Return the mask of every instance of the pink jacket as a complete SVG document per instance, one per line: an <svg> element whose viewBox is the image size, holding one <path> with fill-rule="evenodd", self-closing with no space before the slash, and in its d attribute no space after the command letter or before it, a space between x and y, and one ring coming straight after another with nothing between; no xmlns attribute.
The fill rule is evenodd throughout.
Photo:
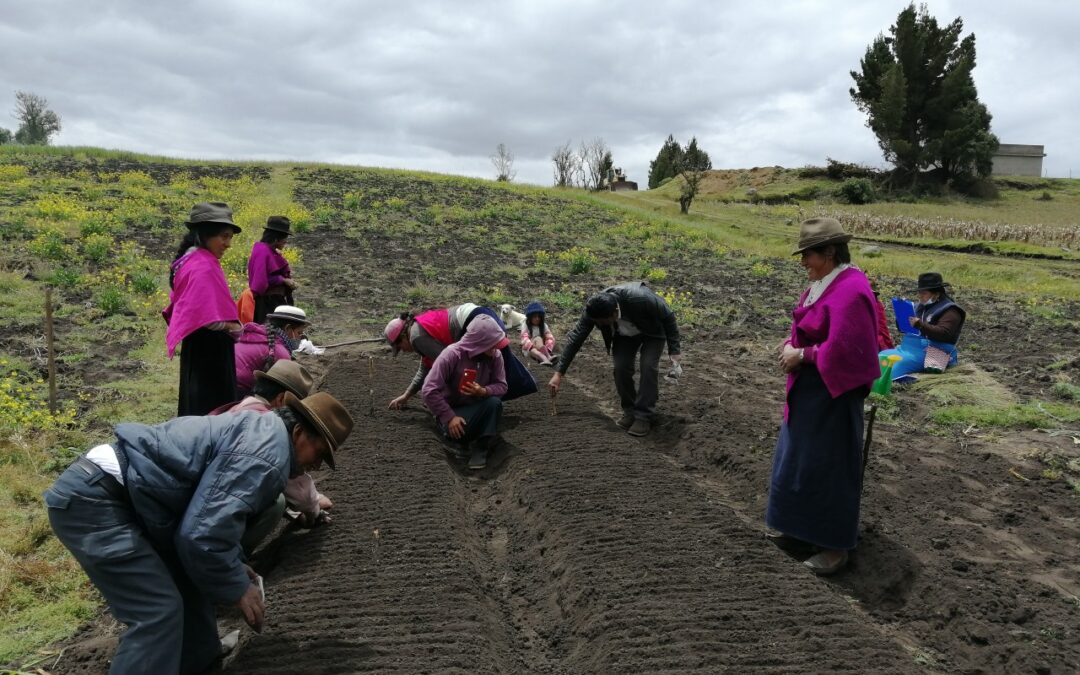
<svg viewBox="0 0 1080 675"><path fill-rule="evenodd" d="M285 279L291 277L291 269L285 258L272 246L261 241L254 243L248 262L248 284L254 294L263 296L268 290L282 285Z"/></svg>
<svg viewBox="0 0 1080 675"><path fill-rule="evenodd" d="M171 264L174 274L169 304L161 313L167 323L166 344L169 357L173 357L176 348L184 338L204 326L219 322L238 322L238 312L219 261L214 255L204 248L193 248Z"/></svg>
<svg viewBox="0 0 1080 675"><path fill-rule="evenodd" d="M422 389L424 403L436 418L445 425L455 417L453 406L473 402L473 398L458 392L465 368L477 369L476 383L487 388L490 396L501 397L507 392L507 385L502 354L496 350L493 357L477 358L492 348L506 336L493 318L485 314L473 319L461 340L447 347L435 361Z"/></svg>
<svg viewBox="0 0 1080 675"><path fill-rule="evenodd" d="M846 392L861 386L870 386L881 374L878 360L877 321L874 308L875 300L865 274L856 268L847 268L838 275L815 303L805 308L803 303L809 291L804 292L793 312L793 321L789 340L792 346L804 349L804 361L816 366L831 397L835 398ZM799 374L798 370L788 374L786 391L788 396ZM785 400L784 419L788 419L788 406Z"/></svg>
<svg viewBox="0 0 1080 675"><path fill-rule="evenodd" d="M527 352L530 349L529 344L534 343L541 337L539 334L539 327L526 324L522 327L520 336L522 350ZM545 322L543 326L544 329L542 345L535 345L535 348L544 350L550 353L554 348L555 344L555 339L552 332ZM532 336L535 332L535 337Z"/></svg>
<svg viewBox="0 0 1080 675"><path fill-rule="evenodd" d="M279 335L275 337L272 351L268 340L267 329L265 325L254 323L244 324L243 334L235 346L235 366L237 391L244 396L252 390L255 381L254 372L258 370L264 371L268 370L267 357L271 357L270 365L279 360L289 360L293 357Z"/></svg>

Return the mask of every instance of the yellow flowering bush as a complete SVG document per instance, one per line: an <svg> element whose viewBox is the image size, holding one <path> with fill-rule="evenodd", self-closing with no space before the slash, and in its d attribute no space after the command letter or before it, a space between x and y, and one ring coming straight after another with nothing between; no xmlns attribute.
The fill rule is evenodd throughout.
<svg viewBox="0 0 1080 675"><path fill-rule="evenodd" d="M657 293L665 300L675 313L677 321L681 324L695 324L700 320L701 316L700 311L695 307L692 295L688 292L681 292L674 289L658 290Z"/></svg>
<svg viewBox="0 0 1080 675"><path fill-rule="evenodd" d="M37 215L43 218L58 221L68 221L82 219L87 211L74 200L62 195L47 195L37 200L34 205L34 209Z"/></svg>
<svg viewBox="0 0 1080 675"><path fill-rule="evenodd" d="M27 167L20 165L2 165L0 168L0 182L14 182L26 178L28 175L28 171Z"/></svg>
<svg viewBox="0 0 1080 675"><path fill-rule="evenodd" d="M598 256L589 249L581 247L575 246L570 249L559 253L558 256L559 260L569 263L570 272L573 274L587 274L594 268L599 261Z"/></svg>
<svg viewBox="0 0 1080 675"><path fill-rule="evenodd" d="M53 415L48 408L47 396L39 393L45 383L40 379L33 379L30 375L11 368L7 360L0 359L0 366L3 370L0 374L0 431L5 434L56 429L66 427L74 423L75 409L70 405Z"/></svg>

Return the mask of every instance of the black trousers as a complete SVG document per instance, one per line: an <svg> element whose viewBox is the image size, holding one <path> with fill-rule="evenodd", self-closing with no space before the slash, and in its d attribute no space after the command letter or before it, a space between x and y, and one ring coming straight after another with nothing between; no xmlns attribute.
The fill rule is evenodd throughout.
<svg viewBox="0 0 1080 675"><path fill-rule="evenodd" d="M227 331L213 331L201 328L184 338L181 347L178 416L205 415L219 406L237 400L236 391L234 341Z"/></svg>
<svg viewBox="0 0 1080 675"><path fill-rule="evenodd" d="M626 336L614 335L611 352L613 360L615 385L624 414L632 414L635 418L648 420L652 417L659 394L659 362L665 343L665 339L642 336ZM640 374L638 386L634 383L635 361L640 351Z"/></svg>
<svg viewBox="0 0 1080 675"><path fill-rule="evenodd" d="M291 293L287 294L279 294L255 295L255 306L253 322L261 324L265 322L267 314L272 312L280 305L293 304Z"/></svg>

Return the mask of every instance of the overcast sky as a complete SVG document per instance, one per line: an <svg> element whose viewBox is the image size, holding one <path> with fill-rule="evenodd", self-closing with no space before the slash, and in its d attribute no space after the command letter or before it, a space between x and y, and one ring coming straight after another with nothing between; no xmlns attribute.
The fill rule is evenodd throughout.
<svg viewBox="0 0 1080 675"><path fill-rule="evenodd" d="M0 125L14 130L14 91L27 90L45 96L64 121L56 144L101 146L182 157L316 160L493 177L489 156L501 141L515 154L519 181L550 185L552 150L563 143L603 137L631 179L646 183L648 164L670 132L683 143L695 134L717 168L822 165L826 157L881 165L876 142L849 97L850 75L874 37L890 27L905 2L857 1L600 2L577 0L403 2L226 0L184 2L4 0L0 12ZM1050 176L1080 175L1080 3L1073 0L934 0L928 7L942 24L960 15L977 40L976 83L1001 142L1046 145L1044 168Z"/></svg>

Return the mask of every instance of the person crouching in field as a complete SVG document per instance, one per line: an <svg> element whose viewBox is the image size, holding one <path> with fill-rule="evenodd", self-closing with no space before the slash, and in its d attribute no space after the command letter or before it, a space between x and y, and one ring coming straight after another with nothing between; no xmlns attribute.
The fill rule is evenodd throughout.
<svg viewBox="0 0 1080 675"><path fill-rule="evenodd" d="M539 301L532 301L525 309L525 319L521 328L521 346L523 354L531 357L542 365L553 366L555 340L554 335L547 324L545 309Z"/></svg>
<svg viewBox="0 0 1080 675"><path fill-rule="evenodd" d="M303 400L287 394L284 408L267 414L248 412L215 416L181 417L155 426L119 424L112 444L96 446L73 463L44 494L51 527L104 597L115 619L128 626L112 659L110 673L193 673L207 670L221 654L214 603L234 604L257 632L262 629L265 607L256 573L242 562L241 540L249 520L270 507L285 488L287 478L295 472L319 468L324 461L334 469L334 454L350 434L354 422L344 407L329 394L317 393Z"/></svg>
<svg viewBox="0 0 1080 675"><path fill-rule="evenodd" d="M215 408L236 399L235 382L234 342L242 329L235 304L219 261L231 245L232 237L242 229L233 223L231 210L224 202L197 203L192 209L186 225L189 230L182 240L171 268L170 281L171 291L169 304L162 313L167 324L166 343L169 357L173 358L177 345L181 347L180 377L177 416L204 415Z"/></svg>
<svg viewBox="0 0 1080 675"><path fill-rule="evenodd" d="M289 478L284 493L272 507L249 523L242 542L245 553L250 555L273 530L287 507L299 513L299 522L302 526L311 527L330 522L329 510L333 507L332 501L317 491L313 477L305 472ZM285 406L285 397L290 393L300 399L307 398L313 386L313 378L306 368L292 361L283 360L277 362L266 372L256 371L254 388L251 394L238 402L222 406L209 414L213 415L251 411L265 413Z"/></svg>
<svg viewBox="0 0 1080 675"><path fill-rule="evenodd" d="M499 397L506 393L507 385L501 350L510 343L494 318L487 315L479 315L471 322L461 340L444 349L435 361L423 385L422 396L425 404L435 417L443 433L461 444L462 454L467 454L469 468L480 469L486 465L488 451L492 448L497 437L503 404Z"/></svg>
<svg viewBox="0 0 1080 675"><path fill-rule="evenodd" d="M304 332L310 324L303 309L288 305L281 305L267 315L265 324L249 323L244 325L242 334L235 347L235 363L237 395L242 398L250 393L254 384L254 373L258 370L268 371L277 360L292 360L293 351L298 348Z"/></svg>

